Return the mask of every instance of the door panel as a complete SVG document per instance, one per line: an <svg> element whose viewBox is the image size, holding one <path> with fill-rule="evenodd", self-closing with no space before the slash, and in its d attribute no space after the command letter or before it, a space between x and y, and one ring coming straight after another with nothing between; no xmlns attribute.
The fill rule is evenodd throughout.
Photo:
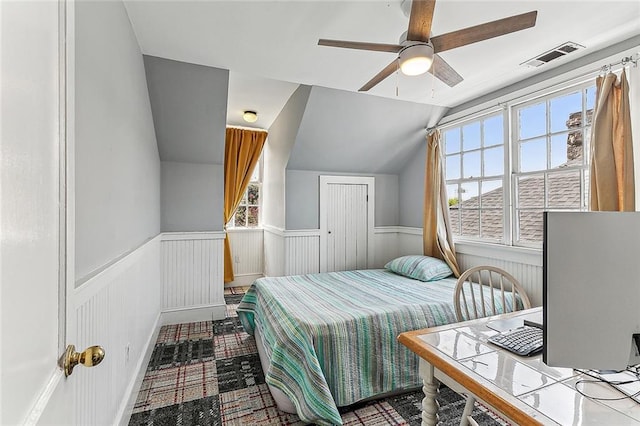
<svg viewBox="0 0 640 426"><path fill-rule="evenodd" d="M337 271L359 269L366 269L368 256L368 229L367 202L368 188L366 184L329 184L327 190L327 271Z"/></svg>

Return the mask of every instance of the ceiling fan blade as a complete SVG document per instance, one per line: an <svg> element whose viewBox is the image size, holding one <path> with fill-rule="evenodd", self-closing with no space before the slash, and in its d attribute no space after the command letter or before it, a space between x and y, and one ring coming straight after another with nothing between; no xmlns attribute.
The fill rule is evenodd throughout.
<svg viewBox="0 0 640 426"><path fill-rule="evenodd" d="M458 74L446 61L436 54L434 58L433 64L429 71L431 73L436 77L445 83L449 86L452 87L463 81L463 77Z"/></svg>
<svg viewBox="0 0 640 426"><path fill-rule="evenodd" d="M396 59L388 65L362 87L358 91L367 91L374 87L396 71L398 68L398 60Z"/></svg>
<svg viewBox="0 0 640 426"><path fill-rule="evenodd" d="M430 36L433 14L436 0L413 0L412 3L408 30L407 35L407 40L414 41L428 41Z"/></svg>
<svg viewBox="0 0 640 426"><path fill-rule="evenodd" d="M433 37L430 40L436 53L437 53L496 37L528 28L532 27L536 24L537 11L530 12L501 19L456 31Z"/></svg>
<svg viewBox="0 0 640 426"><path fill-rule="evenodd" d="M377 43L345 41L339 40L320 39L317 44L323 46L346 48L362 50L376 51L398 53L403 47L399 45Z"/></svg>

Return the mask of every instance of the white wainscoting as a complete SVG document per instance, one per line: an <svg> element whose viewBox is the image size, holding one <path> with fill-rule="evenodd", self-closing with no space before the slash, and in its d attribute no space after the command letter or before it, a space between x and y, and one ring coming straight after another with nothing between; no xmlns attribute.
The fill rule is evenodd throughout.
<svg viewBox="0 0 640 426"><path fill-rule="evenodd" d="M457 258L461 270L465 270L471 267L479 265L489 265L499 267L507 271L515 277L523 286L533 305L538 306L542 305L543 280L542 259L542 251L512 247L483 245L480 244L456 243Z"/></svg>
<svg viewBox="0 0 640 426"><path fill-rule="evenodd" d="M234 281L229 283L225 283L225 287L240 286L250 285L254 280L262 276L265 268L264 263L264 236L263 229L259 228L255 229L228 229L227 234L229 238L232 256L234 272Z"/></svg>
<svg viewBox="0 0 640 426"><path fill-rule="evenodd" d="M199 321L224 318L226 314L223 277L224 269L224 232L182 232L162 233L161 254L162 311L163 311L162 323L166 324Z"/></svg>
<svg viewBox="0 0 640 426"><path fill-rule="evenodd" d="M376 227L374 230L375 263L370 268L383 268L386 263L395 258L398 257L399 247L399 228L395 226L390 227Z"/></svg>
<svg viewBox="0 0 640 426"><path fill-rule="evenodd" d="M297 275L313 273L318 273L320 270L320 230L300 230L296 231L285 231L285 275Z"/></svg>
<svg viewBox="0 0 640 426"><path fill-rule="evenodd" d="M147 349L154 343L157 330L161 304L160 291L160 237L158 236L105 268L84 282L72 294L76 325L76 336L68 339L80 352L91 345L101 345L107 354L100 365L89 370L78 366L67 380L76 382L71 387L74 393L75 418L73 423L81 425L120 423L127 420L131 410L129 396L137 392L139 384L136 380L140 371L144 374L148 360Z"/></svg>
<svg viewBox="0 0 640 426"><path fill-rule="evenodd" d="M285 276L285 239L284 230L275 227L265 226L264 229L264 276Z"/></svg>

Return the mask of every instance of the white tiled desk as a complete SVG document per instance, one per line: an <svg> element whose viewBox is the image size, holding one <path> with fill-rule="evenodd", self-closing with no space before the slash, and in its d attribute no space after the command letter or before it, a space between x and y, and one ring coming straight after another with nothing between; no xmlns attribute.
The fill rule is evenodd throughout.
<svg viewBox="0 0 640 426"><path fill-rule="evenodd" d="M539 318L541 307L511 314L403 333L399 337L399 341L420 356L420 373L424 383L422 426L436 425L438 405L435 400L439 380L459 392L470 393L513 423L522 425L537 424L566 425L640 425L640 404L630 399L611 401L597 400L584 396L576 390L576 386L586 394L603 398L622 396L619 392L602 383L577 383L580 379L589 378L571 369L547 367L542 361L542 356L522 357L487 343L487 339L496 332L486 326L487 322L500 318L522 317Z"/></svg>

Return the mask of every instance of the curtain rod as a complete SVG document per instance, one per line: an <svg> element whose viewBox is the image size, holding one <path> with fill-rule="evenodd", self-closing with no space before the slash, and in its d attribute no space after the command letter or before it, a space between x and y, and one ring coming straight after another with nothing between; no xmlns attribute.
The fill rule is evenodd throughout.
<svg viewBox="0 0 640 426"><path fill-rule="evenodd" d="M531 93L489 106L480 110L459 117L443 125L448 126L468 119L476 115L485 115L502 108L506 108L507 103L514 103L518 104L542 96L547 96L557 91L565 89L567 87L558 87L568 84L580 84L582 80L593 74L610 72L612 68L620 65L624 67L630 64L636 68L640 59L640 54L635 53L629 56L622 57L619 61L607 64L594 69L589 70L569 79L551 86L549 91L546 91L538 96L531 97ZM424 128L427 133L444 126L437 124L434 126Z"/></svg>
<svg viewBox="0 0 640 426"><path fill-rule="evenodd" d="M225 127L230 128L235 128L243 130L257 131L264 132L269 132L265 129L255 127L251 127L236 125L228 125Z"/></svg>

